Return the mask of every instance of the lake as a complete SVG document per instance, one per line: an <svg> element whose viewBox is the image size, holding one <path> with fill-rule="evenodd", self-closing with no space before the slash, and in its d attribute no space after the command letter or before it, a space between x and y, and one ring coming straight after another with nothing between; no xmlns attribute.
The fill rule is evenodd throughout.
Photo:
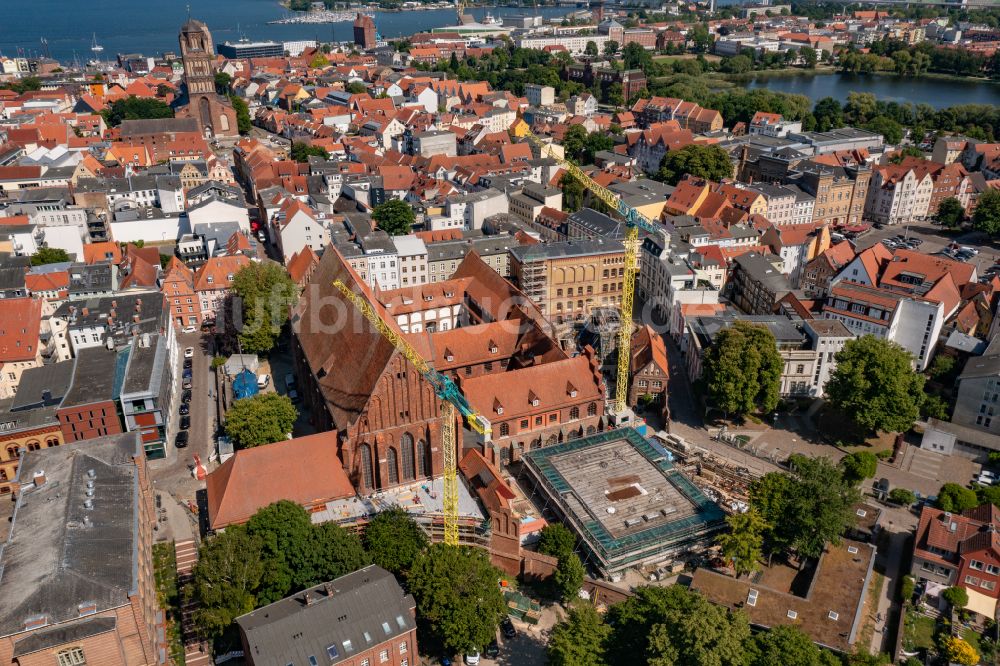
<svg viewBox="0 0 1000 666"><path fill-rule="evenodd" d="M119 53L138 53L155 56L166 50L178 51L177 32L187 17L187 5L191 7L191 16L206 22L216 42L235 41L242 35L252 40L290 41L294 40L347 41L352 39L351 22L315 25L306 24L268 25L268 21L283 18L290 13L274 0L150 0L0 0L4 17L0 22L0 54L12 57L22 52L31 55L42 53L41 38L47 38L51 57L71 63L76 56L83 62L92 58L90 48L94 33L104 49L103 58L112 58ZM455 11L451 9L399 12L375 12L376 27L385 38L397 37L456 23ZM547 17L563 16L575 9L547 7L537 9L501 7L488 9L474 8L467 12L481 20L488 11L497 17L535 13Z"/></svg>
<svg viewBox="0 0 1000 666"><path fill-rule="evenodd" d="M832 97L844 103L850 92L873 92L877 98L900 102L925 103L937 108L966 104L1000 104L1000 85L985 81L933 78L907 78L890 75L861 75L826 73L822 74L783 75L758 75L742 83L749 88L766 88L774 91L805 95L814 101L826 97Z"/></svg>

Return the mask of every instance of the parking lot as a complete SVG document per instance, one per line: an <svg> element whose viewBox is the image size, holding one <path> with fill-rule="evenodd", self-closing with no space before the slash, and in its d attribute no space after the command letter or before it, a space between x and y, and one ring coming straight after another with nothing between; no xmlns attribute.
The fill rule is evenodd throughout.
<svg viewBox="0 0 1000 666"><path fill-rule="evenodd" d="M1000 263L1000 250L983 232L969 231L962 233L946 233L941 226L925 222L920 222L907 225L886 225L881 229L873 228L858 236L854 241L858 250L863 250L883 241L901 235L907 239L917 239L923 242L914 249L927 254L934 254L943 250L953 243L978 249L979 253L969 259L967 263L976 265L978 274L982 275L994 264Z"/></svg>

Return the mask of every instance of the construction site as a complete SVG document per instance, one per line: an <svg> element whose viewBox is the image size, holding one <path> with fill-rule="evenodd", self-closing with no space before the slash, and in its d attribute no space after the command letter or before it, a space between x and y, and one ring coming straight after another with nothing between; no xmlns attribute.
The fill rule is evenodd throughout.
<svg viewBox="0 0 1000 666"><path fill-rule="evenodd" d="M724 525L724 512L704 493L673 466L671 453L653 440L648 440L633 429L618 429L532 451L525 455L519 479L543 514L554 514L576 534L584 561L603 576L613 581L619 579L626 570L650 568L688 554L702 551Z"/></svg>

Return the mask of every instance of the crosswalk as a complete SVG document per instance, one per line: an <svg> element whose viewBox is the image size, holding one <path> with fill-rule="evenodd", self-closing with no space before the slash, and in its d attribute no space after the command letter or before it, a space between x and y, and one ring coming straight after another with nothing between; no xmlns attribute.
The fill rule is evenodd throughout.
<svg viewBox="0 0 1000 666"><path fill-rule="evenodd" d="M211 657L209 644L196 635L190 618L197 606L194 602L184 604L181 610L181 625L185 651L185 666L209 666L213 663ZM193 540L187 540L175 543L178 586L182 588L193 579L193 571L198 559L197 543Z"/></svg>

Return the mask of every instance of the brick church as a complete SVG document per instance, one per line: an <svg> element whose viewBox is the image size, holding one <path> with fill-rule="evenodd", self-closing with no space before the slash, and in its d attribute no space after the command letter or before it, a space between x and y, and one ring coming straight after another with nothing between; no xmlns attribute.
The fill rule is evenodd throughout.
<svg viewBox="0 0 1000 666"><path fill-rule="evenodd" d="M551 327L532 302L472 252L463 260L450 280L388 291L373 291L334 248L327 248L292 316L294 362L302 396L319 431L337 430L337 454L357 491L362 495L442 475L441 409L431 386L397 350L348 303L332 285L337 278L368 300L387 325L403 336L436 370L451 376L473 407L493 424L493 441L487 445L457 424L460 458L467 449L478 450L494 465L517 460L524 451L591 434L604 427L604 385L592 349L571 358L551 336Z"/></svg>
<svg viewBox="0 0 1000 666"><path fill-rule="evenodd" d="M179 45L183 64L186 95L180 99L176 111L176 117L196 119L205 137L235 137L239 136L237 115L228 99L217 93L215 87L215 54L211 34L205 23L190 18L182 27L179 36Z"/></svg>

